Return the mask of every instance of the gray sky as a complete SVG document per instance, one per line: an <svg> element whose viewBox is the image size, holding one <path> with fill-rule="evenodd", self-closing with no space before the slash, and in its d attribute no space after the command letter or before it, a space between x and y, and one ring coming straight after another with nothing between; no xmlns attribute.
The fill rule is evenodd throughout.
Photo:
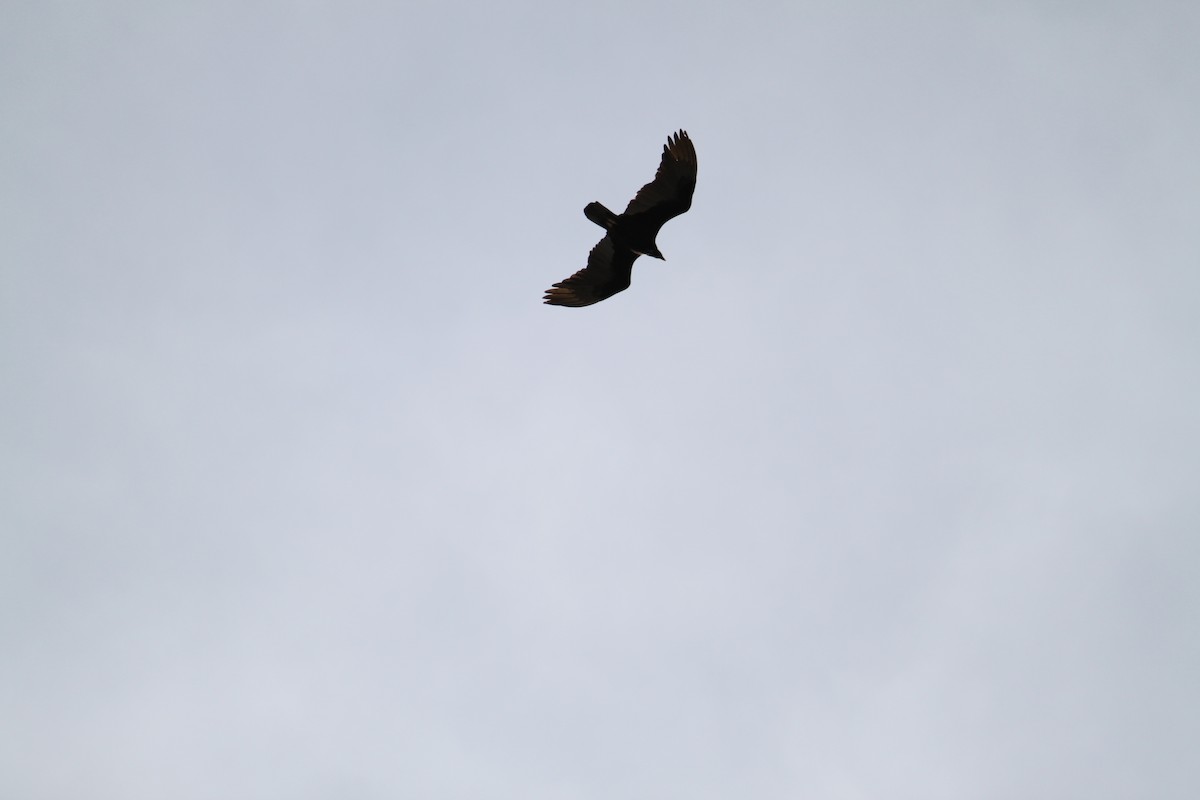
<svg viewBox="0 0 1200 800"><path fill-rule="evenodd" d="M1191 3L661 3L405 2L12 2L0 12L0 797L21 799L378 798L779 798L1193 798L1200 795L1200 321L1199 10ZM701 168L693 209L659 236L667 261L639 260L630 291L582 310L541 306L542 290L580 268L601 232L581 215L589 200L621 208L653 173L667 134L682 126L695 140Z"/></svg>

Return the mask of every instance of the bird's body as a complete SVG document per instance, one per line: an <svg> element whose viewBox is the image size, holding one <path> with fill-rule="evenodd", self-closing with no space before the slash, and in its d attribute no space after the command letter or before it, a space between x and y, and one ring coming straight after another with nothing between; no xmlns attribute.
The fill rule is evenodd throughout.
<svg viewBox="0 0 1200 800"><path fill-rule="evenodd" d="M661 224L656 225L638 215L617 215L598 202L592 202L585 207L584 212L588 219L605 229L615 248L629 250L638 255L646 255L662 259L663 257L656 247L656 236Z"/></svg>
<svg viewBox="0 0 1200 800"><path fill-rule="evenodd" d="M656 243L657 233L668 220L690 209L698 168L695 150L686 132L682 130L668 139L654 180L643 187L619 216L598 202L589 203L584 210L586 217L606 230L606 235L590 252L587 266L546 291L544 300L547 304L578 307L593 304L624 290L630 285L632 265L638 256L645 255L665 260Z"/></svg>

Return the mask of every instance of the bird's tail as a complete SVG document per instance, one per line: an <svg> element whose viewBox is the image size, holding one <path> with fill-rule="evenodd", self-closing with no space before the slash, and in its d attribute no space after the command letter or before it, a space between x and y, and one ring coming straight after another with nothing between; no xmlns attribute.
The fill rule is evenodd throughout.
<svg viewBox="0 0 1200 800"><path fill-rule="evenodd" d="M584 209L585 216L594 223L609 231L616 222L617 215L598 202L591 202Z"/></svg>

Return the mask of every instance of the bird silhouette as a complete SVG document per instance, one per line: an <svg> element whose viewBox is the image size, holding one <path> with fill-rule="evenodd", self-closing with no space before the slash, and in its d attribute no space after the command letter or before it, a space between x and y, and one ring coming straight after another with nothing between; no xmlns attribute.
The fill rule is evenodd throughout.
<svg viewBox="0 0 1200 800"><path fill-rule="evenodd" d="M695 149L687 133L681 130L668 138L655 179L641 188L622 214L617 215L597 201L590 203L584 208L585 217L606 230L606 235L590 251L586 267L545 291L545 304L573 307L587 306L601 301L630 287L633 263L641 254L665 260L656 243L657 234L667 221L690 210L697 177L698 165Z"/></svg>

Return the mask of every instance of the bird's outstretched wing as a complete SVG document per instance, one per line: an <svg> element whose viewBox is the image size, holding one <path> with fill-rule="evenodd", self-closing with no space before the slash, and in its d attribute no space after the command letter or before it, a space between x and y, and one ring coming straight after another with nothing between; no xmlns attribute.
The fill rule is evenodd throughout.
<svg viewBox="0 0 1200 800"><path fill-rule="evenodd" d="M687 211L690 207L698 173L698 164L695 149L686 131L681 130L669 138L664 148L659 168L653 181L643 186L625 210L624 215L644 215L653 219L660 224Z"/></svg>
<svg viewBox="0 0 1200 800"><path fill-rule="evenodd" d="M590 252L587 266L568 278L555 284L546 291L544 299L545 304L575 307L592 305L630 287L632 265L638 254L622 248L616 248L609 237L605 236Z"/></svg>

